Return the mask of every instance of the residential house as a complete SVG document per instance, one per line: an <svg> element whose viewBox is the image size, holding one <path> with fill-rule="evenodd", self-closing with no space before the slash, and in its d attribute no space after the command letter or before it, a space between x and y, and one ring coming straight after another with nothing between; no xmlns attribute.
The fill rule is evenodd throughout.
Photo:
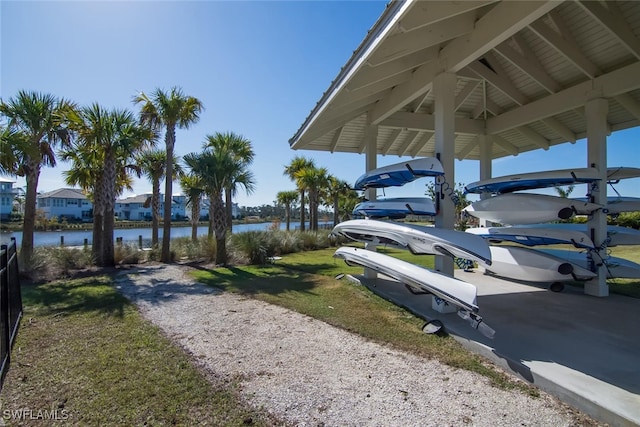
<svg viewBox="0 0 640 427"><path fill-rule="evenodd" d="M8 220L12 212L14 200L17 190L13 188L14 181L4 178L0 178L0 220Z"/></svg>
<svg viewBox="0 0 640 427"><path fill-rule="evenodd" d="M115 208L115 217L121 220L142 221L150 221L152 218L151 193L137 195L117 200ZM171 216L172 220L181 220L185 218L186 202L186 197L178 194L172 197L173 202L171 210L172 212ZM160 216L162 217L164 213L164 195L160 193Z"/></svg>
<svg viewBox="0 0 640 427"><path fill-rule="evenodd" d="M86 222L92 221L92 203L81 190L72 188L63 188L44 193L38 195L36 199L36 209L39 211L48 219L55 217L61 220L80 220Z"/></svg>

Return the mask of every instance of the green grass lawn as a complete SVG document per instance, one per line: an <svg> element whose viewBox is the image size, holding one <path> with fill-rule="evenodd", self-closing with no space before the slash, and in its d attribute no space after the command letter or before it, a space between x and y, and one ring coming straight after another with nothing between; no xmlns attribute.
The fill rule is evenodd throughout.
<svg viewBox="0 0 640 427"><path fill-rule="evenodd" d="M11 366L0 397L3 411L26 409L36 414L40 411L52 411L57 417L75 425L186 425L241 426L250 421L255 425L273 425L267 415L249 409L239 398L233 384L213 377L213 386L192 363L184 352L173 344L154 326L142 318L135 307L112 287L112 279L106 275L68 281L59 281L37 286L23 285L24 315L12 355ZM20 424L17 419L10 420L5 417L3 421ZM50 422L39 420L37 425L50 425Z"/></svg>

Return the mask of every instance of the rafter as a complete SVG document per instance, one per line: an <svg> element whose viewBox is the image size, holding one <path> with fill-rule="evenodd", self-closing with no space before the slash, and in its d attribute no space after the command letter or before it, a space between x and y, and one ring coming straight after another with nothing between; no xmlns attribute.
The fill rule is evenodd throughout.
<svg viewBox="0 0 640 427"><path fill-rule="evenodd" d="M635 35L627 23L618 6L615 2L607 2L607 9L601 3L594 1L581 1L576 3L578 4L603 26L615 37L638 59L640 59L640 41Z"/></svg>
<svg viewBox="0 0 640 427"><path fill-rule="evenodd" d="M505 112L498 116L486 120L487 134L494 134L523 125L530 122L555 115L573 109L579 110L590 97L596 96L611 98L632 90L640 88L640 79L636 76L640 75L640 62L636 62L591 80L580 83L556 93Z"/></svg>
<svg viewBox="0 0 640 427"><path fill-rule="evenodd" d="M523 54L520 53L506 42L496 47L495 50L513 65L517 67L542 87L550 93L554 93L561 89L559 84L553 80L545 70L541 67L536 59L535 55L521 37L514 35L519 48L523 50Z"/></svg>
<svg viewBox="0 0 640 427"><path fill-rule="evenodd" d="M430 89L433 79L442 72L457 72L475 59L501 43L524 26L531 23L560 4L560 2L551 1L523 2L508 1L499 3L476 22L474 30L464 37L458 38L447 44L441 51L437 61L432 61L417 68L410 80L394 88L388 96L378 102L374 108L371 118L373 123L379 123L416 97Z"/></svg>
<svg viewBox="0 0 640 427"><path fill-rule="evenodd" d="M542 122L567 141L572 143L576 143L576 136L573 131L566 126L554 117L549 117L542 120Z"/></svg>
<svg viewBox="0 0 640 427"><path fill-rule="evenodd" d="M504 110L497 104L486 96L484 98L484 102L477 105L472 113L472 119L476 119L485 111L489 112L495 116L501 115Z"/></svg>
<svg viewBox="0 0 640 427"><path fill-rule="evenodd" d="M411 31L434 23L450 17L459 15L495 2L498 0L478 1L472 1L469 0L460 2L428 2L422 1L417 3L411 10L411 14L404 17L399 21L398 26L403 32Z"/></svg>
<svg viewBox="0 0 640 427"><path fill-rule="evenodd" d="M548 140L534 130L527 126L522 126L515 129L533 143L539 147L545 149L543 150L548 150L550 145Z"/></svg>
<svg viewBox="0 0 640 427"><path fill-rule="evenodd" d="M404 154L415 140L416 140L420 132L416 131L409 131L406 136L406 138L404 142L399 148L397 154L400 157L404 155Z"/></svg>
<svg viewBox="0 0 640 427"><path fill-rule="evenodd" d="M472 12L456 16L410 32L404 33L398 33L388 37L383 46L376 51L373 56L368 62L373 66L377 66L397 59L417 51L424 49L425 47L438 46L442 43L468 33L473 30L475 18L475 14Z"/></svg>
<svg viewBox="0 0 640 427"><path fill-rule="evenodd" d="M358 149L358 153L364 153L369 141L376 141L377 139L379 127L375 125L369 125L365 127L365 132L360 145ZM376 149L377 151L377 146Z"/></svg>
<svg viewBox="0 0 640 427"><path fill-rule="evenodd" d="M381 154L386 155L387 155L389 151L403 130L399 128L398 129L394 129L382 148Z"/></svg>
<svg viewBox="0 0 640 427"><path fill-rule="evenodd" d="M639 103L627 93L617 95L614 99L636 118L640 120L640 103Z"/></svg>
<svg viewBox="0 0 640 427"><path fill-rule="evenodd" d="M344 126L342 126L335 131L330 147L330 152L333 153L338 144L343 132L344 128Z"/></svg>
<svg viewBox="0 0 640 427"><path fill-rule="evenodd" d="M464 146L459 152L455 154L456 158L461 161L465 159L479 144L479 138L480 137L476 136L473 141L471 141Z"/></svg>
<svg viewBox="0 0 640 427"><path fill-rule="evenodd" d="M410 152L410 156L412 157L416 157L420 151L429 141L433 136L436 133L428 131L425 131L420 137L420 138L416 143L414 149Z"/></svg>
<svg viewBox="0 0 640 427"><path fill-rule="evenodd" d="M403 112L397 112L379 124L381 126L395 128L401 128L425 131L435 131L435 120L434 115L426 114ZM455 120L455 129L456 133L469 134L473 134L484 133L484 121L457 117Z"/></svg>
<svg viewBox="0 0 640 427"><path fill-rule="evenodd" d="M467 99L474 91L480 82L471 80L470 79L465 86L458 94L455 99L454 106L454 110L458 110L459 108Z"/></svg>
<svg viewBox="0 0 640 427"><path fill-rule="evenodd" d="M492 140L494 144L500 147L508 153L512 155L517 156L519 153L519 149L515 146L502 137L498 135L492 135Z"/></svg>
<svg viewBox="0 0 640 427"><path fill-rule="evenodd" d="M587 76L591 78L598 76L601 72L579 49L577 45L573 39L568 39L562 36L546 24L541 19L530 24L529 27L537 36L544 40L561 54L576 67Z"/></svg>
<svg viewBox="0 0 640 427"><path fill-rule="evenodd" d="M528 100L505 74L499 72L499 67L497 65L497 61L489 56L490 57L489 62L496 72L493 71L479 61L476 61L468 65L468 68L480 76L519 105L527 104Z"/></svg>

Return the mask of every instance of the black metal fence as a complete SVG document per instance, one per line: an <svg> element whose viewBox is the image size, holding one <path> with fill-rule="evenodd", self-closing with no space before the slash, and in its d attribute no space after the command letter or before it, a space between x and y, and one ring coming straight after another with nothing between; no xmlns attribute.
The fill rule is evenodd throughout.
<svg viewBox="0 0 640 427"><path fill-rule="evenodd" d="M10 244L0 246L0 390L2 389L3 383L10 364L10 357L11 349L18 331L20 320L22 316L22 300L20 284L16 241L13 237Z"/></svg>

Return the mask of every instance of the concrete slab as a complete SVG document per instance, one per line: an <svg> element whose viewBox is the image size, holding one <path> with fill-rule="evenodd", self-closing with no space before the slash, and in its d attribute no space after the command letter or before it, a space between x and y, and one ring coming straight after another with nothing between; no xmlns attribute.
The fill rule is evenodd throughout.
<svg viewBox="0 0 640 427"><path fill-rule="evenodd" d="M582 290L568 286L560 293L549 292L545 287L512 282L484 274L476 270L470 272L456 271L454 276L477 286L479 313L487 324L497 331L493 340L485 337L456 314L442 314L432 309L432 295L414 295L400 283L381 276L377 279L356 278L376 293L427 320L437 318L443 322L447 332L468 348L483 355L499 365L597 419L616 426L640 426L640 300L618 295L601 298L585 295Z"/></svg>

